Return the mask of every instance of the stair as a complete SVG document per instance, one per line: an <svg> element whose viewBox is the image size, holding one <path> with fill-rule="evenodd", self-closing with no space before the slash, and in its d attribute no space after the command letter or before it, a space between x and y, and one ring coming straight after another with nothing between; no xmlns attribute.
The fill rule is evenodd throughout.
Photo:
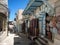
<svg viewBox="0 0 60 45"><path fill-rule="evenodd" d="M39 45L48 45L48 41L43 37L39 36L36 40L35 38L35 42Z"/></svg>

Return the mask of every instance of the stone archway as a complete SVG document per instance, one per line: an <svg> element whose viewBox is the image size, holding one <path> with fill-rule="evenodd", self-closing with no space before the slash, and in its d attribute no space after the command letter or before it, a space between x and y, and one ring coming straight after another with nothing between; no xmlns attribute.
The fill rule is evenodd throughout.
<svg viewBox="0 0 60 45"><path fill-rule="evenodd" d="M0 12L0 32L3 32L5 30L6 24L6 15Z"/></svg>

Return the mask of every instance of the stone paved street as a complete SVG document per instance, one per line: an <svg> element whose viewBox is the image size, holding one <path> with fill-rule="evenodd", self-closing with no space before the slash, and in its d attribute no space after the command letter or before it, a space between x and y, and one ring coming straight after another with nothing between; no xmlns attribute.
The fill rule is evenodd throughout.
<svg viewBox="0 0 60 45"><path fill-rule="evenodd" d="M35 43L35 42L28 39L25 34L20 33L19 35L22 37L14 37L14 45L37 45L37 43Z"/></svg>
<svg viewBox="0 0 60 45"><path fill-rule="evenodd" d="M13 34L9 34L9 35L5 40L0 43L0 45L37 45L35 42L28 39L24 36L19 37L18 35Z"/></svg>
<svg viewBox="0 0 60 45"><path fill-rule="evenodd" d="M1 43L0 41L0 45L13 45L14 41L13 39L14 39L15 34L10 34L9 32L9 36L7 36Z"/></svg>

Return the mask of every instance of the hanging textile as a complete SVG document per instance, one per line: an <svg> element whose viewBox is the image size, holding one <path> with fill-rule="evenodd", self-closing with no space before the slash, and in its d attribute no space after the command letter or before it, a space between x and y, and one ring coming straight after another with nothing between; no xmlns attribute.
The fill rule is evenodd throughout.
<svg viewBox="0 0 60 45"><path fill-rule="evenodd" d="M31 20L30 25L30 31L31 35L36 36L37 36L39 32L39 30L38 25L39 27L38 23L39 25L38 21L40 20L36 19L32 19L34 20Z"/></svg>
<svg viewBox="0 0 60 45"><path fill-rule="evenodd" d="M50 24L49 26L50 22L50 15L49 17L48 13L46 13L46 36L48 39L52 39L52 34L50 28Z"/></svg>
<svg viewBox="0 0 60 45"><path fill-rule="evenodd" d="M26 22L22 23L22 32L25 33L25 23Z"/></svg>

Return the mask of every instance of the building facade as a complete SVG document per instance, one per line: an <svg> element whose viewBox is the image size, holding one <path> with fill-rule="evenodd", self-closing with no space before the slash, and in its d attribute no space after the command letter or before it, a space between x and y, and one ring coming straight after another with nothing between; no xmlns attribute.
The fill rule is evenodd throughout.
<svg viewBox="0 0 60 45"><path fill-rule="evenodd" d="M8 28L8 21L9 17L8 4L8 0L0 0L0 23L1 21L0 26L0 41L1 41L7 36Z"/></svg>
<svg viewBox="0 0 60 45"><path fill-rule="evenodd" d="M23 10L21 9L19 9L16 14L16 25L18 32L22 32L22 26L21 28L22 22L22 14Z"/></svg>
<svg viewBox="0 0 60 45"><path fill-rule="evenodd" d="M38 35L43 38L44 37L45 40L47 40L47 41L49 45L59 45L59 43L60 41L58 40L60 37L58 36L59 34L57 33L57 36L55 36L56 35L57 29L55 27L56 26L56 23L55 24L56 20L54 19L59 18L58 14L59 15L59 9L60 9L59 5L60 1L59 0L54 0L52 1L52 0L30 0L26 8L25 8L25 10L23 11L23 14L27 18L27 20L29 20L29 21L33 20L32 22L29 23L32 23L30 27L33 27L32 29L31 28L29 32L31 32L32 34L36 34L38 32ZM34 19L38 19L38 22L36 21L35 22L37 22L37 24L38 26L35 25L36 23L34 23ZM34 25L36 26L36 27L38 31L36 31ZM59 22L58 20L57 22ZM38 29L37 27L39 27ZM34 30L33 32L32 30ZM33 35L36 36L36 35ZM58 44L57 44L58 41ZM32 25L32 24L34 24ZM42 36L44 36L42 37ZM39 25L38 24L39 24ZM59 26L58 26L59 27ZM31 32L32 31L32 32ZM39 31L39 32L38 31ZM57 41L56 41L57 40ZM38 42L38 41L37 42Z"/></svg>

